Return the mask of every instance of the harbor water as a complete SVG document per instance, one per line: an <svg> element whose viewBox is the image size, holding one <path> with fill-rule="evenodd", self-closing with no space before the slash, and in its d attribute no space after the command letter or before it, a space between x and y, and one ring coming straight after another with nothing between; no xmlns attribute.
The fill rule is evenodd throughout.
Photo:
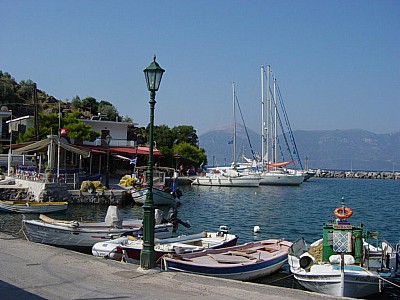
<svg viewBox="0 0 400 300"><path fill-rule="evenodd" d="M187 228L181 225L175 235L198 233L202 231L217 231L220 225L226 225L230 227L230 232L239 236L238 243L242 243L272 238L283 238L293 242L302 236L310 243L322 237L322 223L333 218L333 210L341 205L341 200L344 196L346 206L353 210L353 215L349 220L354 224L363 223L366 229L370 231L378 231L379 239L385 239L395 246L399 241L400 181L396 180L338 179L313 178L298 187L268 186L261 186L257 188L210 187L196 186L180 186L183 193L178 210L178 217L183 221L189 220L191 227ZM51 217L60 219L97 221L104 220L107 209L106 205L86 204L69 205L67 212L57 213L52 213ZM302 288L294 281L287 266L278 274L257 280L258 283L282 286L289 288ZM0 230L7 233L20 235L23 215L0 213ZM124 218L143 218L143 211L141 206L128 206L120 207ZM374 296L370 299L400 299L400 291L394 287L389 287L383 294ZM28 219L37 219L38 215L24 215ZM259 226L260 232L254 234L254 226ZM162 208L166 215L169 208Z"/></svg>

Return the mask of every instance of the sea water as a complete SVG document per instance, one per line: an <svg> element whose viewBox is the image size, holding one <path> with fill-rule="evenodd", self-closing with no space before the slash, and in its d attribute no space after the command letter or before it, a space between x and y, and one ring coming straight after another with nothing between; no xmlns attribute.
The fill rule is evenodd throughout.
<svg viewBox="0 0 400 300"><path fill-rule="evenodd" d="M354 224L363 223L365 228L370 231L377 231L380 239L385 239L393 245L398 244L400 237L399 231L400 201L400 181L388 180L350 179L329 179L313 178L297 187L283 186L263 186L252 188L185 186L180 187L183 193L178 210L178 217L184 221L188 220L191 225L190 229L180 225L176 234L192 234L204 231L217 231L222 224L230 227L230 232L239 236L238 244L272 238L282 238L293 242L302 236L309 244L322 237L322 223L333 219L333 210L341 205L343 196L346 207L352 208L353 216L348 220ZM50 214L53 218L94 221L104 220L108 206L91 204L78 204L69 206L66 212ZM294 281L286 265L278 274L257 280L260 283L296 288L301 287ZM0 216L0 230L10 233L17 233L21 228L22 215L17 214L2 214ZM125 219L143 217L143 207L128 205L120 208ZM397 288L388 288L384 293L371 299L399 299L400 293ZM254 226L259 226L260 232L254 233ZM26 218L37 218L37 215L27 215ZM164 206L163 211L167 214L169 209Z"/></svg>

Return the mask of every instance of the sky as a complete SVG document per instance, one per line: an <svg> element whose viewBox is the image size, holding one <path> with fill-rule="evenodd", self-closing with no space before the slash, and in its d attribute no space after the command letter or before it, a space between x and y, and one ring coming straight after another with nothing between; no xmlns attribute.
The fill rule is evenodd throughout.
<svg viewBox="0 0 400 300"><path fill-rule="evenodd" d="M191 125L200 135L216 128L233 124L232 101L232 82L235 82L236 95L247 127L257 132L261 129L261 90L260 67L269 65L278 83L290 122L292 130L328 130L363 129L376 133L400 132L400 0L316 0L212 1L176 0L162 1L46 0L0 0L1 13L0 70L10 73L17 81L31 79L46 93L64 101L77 95L81 98L90 97L111 102L122 116L129 116L140 126L147 126L149 119L149 93L146 87L143 71L151 62L155 54L159 65L166 70L156 97L155 124L168 126Z"/></svg>

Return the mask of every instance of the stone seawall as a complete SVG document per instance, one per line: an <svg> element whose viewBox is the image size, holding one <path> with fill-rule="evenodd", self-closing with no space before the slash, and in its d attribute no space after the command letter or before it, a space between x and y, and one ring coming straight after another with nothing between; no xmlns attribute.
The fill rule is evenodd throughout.
<svg viewBox="0 0 400 300"><path fill-rule="evenodd" d="M339 171L325 170L317 169L319 170L315 170L316 174L315 177L324 178L346 178L369 179L375 179L396 180L400 180L400 172L390 172L378 171L380 172L374 171L375 172L369 171Z"/></svg>
<svg viewBox="0 0 400 300"><path fill-rule="evenodd" d="M129 189L118 189L112 188L108 190L101 190L90 192L86 192L79 190L71 190L67 184L63 183L47 183L43 182L18 179L14 179L8 183L0 186L0 200L18 200L42 202L67 201L71 204L76 204L80 203L89 204L108 204L112 203L123 204L131 204L133 201Z"/></svg>

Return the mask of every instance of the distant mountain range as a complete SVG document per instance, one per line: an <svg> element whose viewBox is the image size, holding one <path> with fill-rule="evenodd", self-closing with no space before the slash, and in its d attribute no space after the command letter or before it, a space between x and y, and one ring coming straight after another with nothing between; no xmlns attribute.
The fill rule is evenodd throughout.
<svg viewBox="0 0 400 300"><path fill-rule="evenodd" d="M400 170L400 132L388 134L376 134L365 130L357 129L352 130L296 131L293 132L299 155L302 161L303 167L307 165L311 169L381 171ZM208 161L208 165L213 165L230 164L233 160L233 144L231 144L233 137L233 131L232 126L222 127L206 133L199 136L200 146L206 150ZM261 138L259 134L251 130L247 129L249 140L247 137L246 131L244 127L238 124L236 132L236 161L241 161L241 155L244 153L246 157L252 158L250 143L254 152L261 153ZM280 146L278 153L283 153L285 161L292 160L288 148L284 142L284 136L279 136ZM296 167L300 167L294 155ZM290 142L290 138L286 134L286 139Z"/></svg>

